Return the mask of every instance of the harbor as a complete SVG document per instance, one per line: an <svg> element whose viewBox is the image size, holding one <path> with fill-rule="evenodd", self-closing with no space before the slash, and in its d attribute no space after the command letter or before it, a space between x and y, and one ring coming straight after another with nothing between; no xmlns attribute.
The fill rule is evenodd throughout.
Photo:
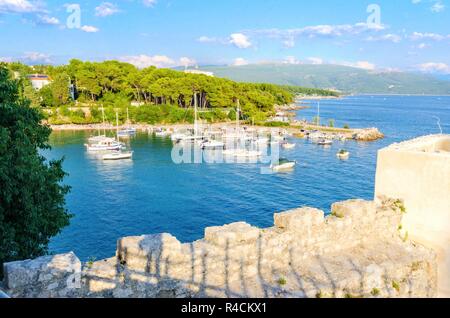
<svg viewBox="0 0 450 318"><path fill-rule="evenodd" d="M98 126L54 131L51 137L52 152L45 152L48 159L66 157L64 164L69 173L68 184L74 188L68 198L69 210L76 215L71 225L52 241L51 250L55 252L74 250L81 259L108 257L115 251L114 241L119 237L164 232L171 233L184 242L194 241L203 236L202 229L209 226L226 224L244 219L253 225L263 227L271 224L273 212L286 210L300 206L312 206L328 211L332 203L353 198L373 199L374 183L377 150L392 144L424 134L439 133L439 128L433 115L439 116L442 120L444 132L450 130L446 97L390 97L385 101L383 97L373 99L369 97L351 97L339 100L322 101L321 112L324 118L335 118L338 126L348 123L352 127L377 126L385 134L385 138L370 142L334 139L332 145L322 147L309 138L297 138L288 134L287 142L296 146L290 149L280 148L280 158L297 162L294 169L272 174L261 174L261 169L270 167L270 163L260 163L256 160L246 159L247 163L237 163L234 157L231 163L174 164L171 153L175 145L171 135L162 132L192 130L193 125L131 125L138 131L134 137L120 139L133 154L132 160L106 161L87 151L84 145L90 137L98 135ZM309 122L316 114L316 108L299 111L298 119L305 117ZM116 126L107 126L106 133L110 138L116 138ZM342 149L349 152L349 158L342 160L337 155ZM258 131L271 131L271 127L253 127ZM236 122L230 122L226 127L233 131L236 127ZM211 132L217 130L225 125L212 125ZM427 118L421 110L426 106L430 114ZM383 112L385 105L391 105L388 113ZM189 223L181 215L189 215ZM199 150L203 154L214 152ZM204 132L211 131L205 125ZM300 127L292 130L300 132ZM154 128L154 133L147 129Z"/></svg>

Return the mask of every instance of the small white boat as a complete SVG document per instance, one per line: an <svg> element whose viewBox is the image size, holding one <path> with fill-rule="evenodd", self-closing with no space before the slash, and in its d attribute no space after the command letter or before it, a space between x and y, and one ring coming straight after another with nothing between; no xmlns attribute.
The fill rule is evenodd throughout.
<svg viewBox="0 0 450 318"><path fill-rule="evenodd" d="M155 136L160 137L165 137L169 135L170 134L166 131L162 129L156 129L154 132Z"/></svg>
<svg viewBox="0 0 450 318"><path fill-rule="evenodd" d="M119 137L126 137L135 136L137 132L138 131L134 128L126 128L121 130L117 133Z"/></svg>
<svg viewBox="0 0 450 318"><path fill-rule="evenodd" d="M337 157L342 160L345 160L349 158L350 157L350 153L348 151L344 150L341 150L337 153Z"/></svg>
<svg viewBox="0 0 450 318"><path fill-rule="evenodd" d="M103 160L120 160L131 159L133 155L133 152L114 152L107 154L103 155Z"/></svg>
<svg viewBox="0 0 450 318"><path fill-rule="evenodd" d="M279 171L284 171L293 169L296 165L296 161L292 161L285 159L280 159L278 163L274 164L273 164L269 167L274 171L278 172Z"/></svg>
<svg viewBox="0 0 450 318"><path fill-rule="evenodd" d="M99 136L94 136L89 138L88 141L91 144L99 143L100 142L106 139L107 139L109 138L104 135L97 135Z"/></svg>
<svg viewBox="0 0 450 318"><path fill-rule="evenodd" d="M123 144L116 141L115 139L105 137L100 140L99 140L95 143L84 145L86 146L88 151L96 152L101 151L111 151L120 150L123 148Z"/></svg>
<svg viewBox="0 0 450 318"><path fill-rule="evenodd" d="M317 141L317 144L323 146L328 146L333 144L333 141L331 140L325 139L321 139Z"/></svg>
<svg viewBox="0 0 450 318"><path fill-rule="evenodd" d="M255 144L260 145L267 145L269 143L269 139L264 137L260 138L258 138L253 141Z"/></svg>
<svg viewBox="0 0 450 318"><path fill-rule="evenodd" d="M285 143L281 145L283 146L282 147L287 150L294 149L296 146L296 144L292 143Z"/></svg>

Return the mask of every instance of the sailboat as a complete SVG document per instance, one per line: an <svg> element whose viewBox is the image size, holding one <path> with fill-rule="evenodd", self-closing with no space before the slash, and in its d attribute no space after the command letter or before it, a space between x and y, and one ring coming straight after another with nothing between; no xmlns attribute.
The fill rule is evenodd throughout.
<svg viewBox="0 0 450 318"><path fill-rule="evenodd" d="M98 131L98 135L96 136L90 137L88 140L89 144L96 144L103 141L108 137L106 137L105 118L104 109L103 104L101 108L102 112L102 121L103 131L103 135L101 135L101 131L99 126Z"/></svg>
<svg viewBox="0 0 450 318"><path fill-rule="evenodd" d="M261 156L262 156L262 151L248 150L244 148L239 148L239 145L237 148L233 149L228 149L223 151L223 155L232 157L241 158L257 158ZM237 139L238 143L242 140L247 140L246 136L242 135L240 129L240 112L241 112L239 99L237 100L236 123L236 129L235 134L231 135L233 136L228 135L227 138L228 138L232 137L233 139Z"/></svg>
<svg viewBox="0 0 450 318"><path fill-rule="evenodd" d="M128 127L119 131L118 132L118 136L121 137L130 137L136 135L136 129L131 127ZM127 124L131 123L130 122L129 115L129 111L127 107Z"/></svg>
<svg viewBox="0 0 450 318"><path fill-rule="evenodd" d="M177 136L176 140L172 139L173 140L177 142L193 142L197 141L201 142L204 138L202 134L199 134L198 116L197 101L197 96L198 95L194 94L194 135L181 134Z"/></svg>
<svg viewBox="0 0 450 318"><path fill-rule="evenodd" d="M119 149L115 151L108 154L103 155L102 159L105 160L116 160L131 159L133 155L133 152L122 152L120 147ZM119 141L119 125L118 114L116 111L116 116L117 142L120 146L122 145Z"/></svg>

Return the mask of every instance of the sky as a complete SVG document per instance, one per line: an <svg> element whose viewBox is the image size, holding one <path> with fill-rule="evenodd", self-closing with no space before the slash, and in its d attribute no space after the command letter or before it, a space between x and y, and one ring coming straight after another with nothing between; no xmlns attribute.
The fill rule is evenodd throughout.
<svg viewBox="0 0 450 318"><path fill-rule="evenodd" d="M450 75L450 0L323 0L319 1L289 0L88 0L71 2L55 0L0 0L0 61L21 61L28 64L63 64L74 58L93 61L115 59L132 63L139 67L155 66L162 67L209 65L240 65L260 63L314 64L339 64L374 70L408 71Z"/></svg>

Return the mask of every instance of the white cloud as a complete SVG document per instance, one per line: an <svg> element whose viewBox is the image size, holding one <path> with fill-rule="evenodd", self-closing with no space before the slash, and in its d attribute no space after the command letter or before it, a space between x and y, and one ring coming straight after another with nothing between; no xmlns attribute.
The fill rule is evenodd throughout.
<svg viewBox="0 0 450 318"><path fill-rule="evenodd" d="M248 61L243 58L237 58L233 61L232 65L235 66L244 66L249 64Z"/></svg>
<svg viewBox="0 0 450 318"><path fill-rule="evenodd" d="M429 33L413 32L411 36L410 34L410 39L414 41L423 40L427 40L440 41L446 38L445 37L445 36L439 34L433 33Z"/></svg>
<svg viewBox="0 0 450 318"><path fill-rule="evenodd" d="M109 2L104 2L95 8L95 15L100 17L104 17L112 15L119 12L119 10L117 6L116 5Z"/></svg>
<svg viewBox="0 0 450 318"><path fill-rule="evenodd" d="M441 1L437 1L432 5L431 10L434 13L439 13L445 10L445 6Z"/></svg>
<svg viewBox="0 0 450 318"><path fill-rule="evenodd" d="M37 18L37 22L38 24L49 25L59 25L60 23L60 21L55 17L51 17L47 15L38 15Z"/></svg>
<svg viewBox="0 0 450 318"><path fill-rule="evenodd" d="M181 57L179 61L180 65L186 67L193 66L197 64L196 60L186 57Z"/></svg>
<svg viewBox="0 0 450 318"><path fill-rule="evenodd" d="M19 61L23 63L32 64L49 64L53 62L50 55L44 53L32 51L30 52L26 52L22 55L18 57L0 57L0 62L10 62Z"/></svg>
<svg viewBox="0 0 450 318"><path fill-rule="evenodd" d="M402 37L398 35L394 34L385 34L387 35L377 36L370 36L365 40L370 41L389 41L395 43L399 43L402 39Z"/></svg>
<svg viewBox="0 0 450 318"><path fill-rule="evenodd" d="M248 48L252 46L252 44L249 40L247 36L241 33L233 33L235 34L231 34L230 37L229 43L234 45L239 48L243 49Z"/></svg>
<svg viewBox="0 0 450 318"><path fill-rule="evenodd" d="M171 67L176 65L176 62L172 59L166 56L162 55L156 55L152 56L144 55L139 55L135 56L124 56L119 59L123 61L134 65L139 68L145 68L150 66L154 66L162 68L167 67Z"/></svg>
<svg viewBox="0 0 450 318"><path fill-rule="evenodd" d="M142 1L145 6L149 7L153 7L155 4L156 6L157 0L144 0Z"/></svg>
<svg viewBox="0 0 450 318"><path fill-rule="evenodd" d="M99 32L99 29L93 26L91 26L85 25L80 28L80 29L85 32L90 33L94 33Z"/></svg>
<svg viewBox="0 0 450 318"><path fill-rule="evenodd" d="M198 38L197 41L203 43L210 43L218 41L216 40L218 39L214 37L202 36Z"/></svg>
<svg viewBox="0 0 450 318"><path fill-rule="evenodd" d="M324 63L323 59L316 57L310 57L306 60L311 64L318 65L324 64Z"/></svg>
<svg viewBox="0 0 450 318"><path fill-rule="evenodd" d="M450 74L450 66L444 63L433 62L429 62L427 63L426 63L418 65L418 69L423 72L428 73L437 73Z"/></svg>
<svg viewBox="0 0 450 318"><path fill-rule="evenodd" d="M303 63L294 56L287 56L283 61L284 64L288 64L295 65L301 64Z"/></svg>
<svg viewBox="0 0 450 318"><path fill-rule="evenodd" d="M359 61L355 62L345 62L337 63L340 65L352 67L368 70L374 70L376 69L376 65L367 61Z"/></svg>
<svg viewBox="0 0 450 318"><path fill-rule="evenodd" d="M50 55L38 52L27 52L19 59L25 62L32 63L51 63L52 61Z"/></svg>
<svg viewBox="0 0 450 318"><path fill-rule="evenodd" d="M35 1L21 0L0 0L0 13L29 13L42 12L44 11L40 3L40 2Z"/></svg>
<svg viewBox="0 0 450 318"><path fill-rule="evenodd" d="M430 46L424 43L419 43L421 44L417 45L417 48L420 49L424 49Z"/></svg>
<svg viewBox="0 0 450 318"><path fill-rule="evenodd" d="M3 62L10 63L14 60L12 58L8 57L0 57L0 62Z"/></svg>
<svg viewBox="0 0 450 318"><path fill-rule="evenodd" d="M306 37L310 38L321 37L339 37L349 35L357 35L368 32L378 32L386 29L387 27L383 25L379 25L373 26L366 23L357 23L355 24L331 25L321 25L307 26L302 28L288 29L273 29L251 30L245 33L269 37L270 38L281 38L287 41L291 41L298 37Z"/></svg>
<svg viewBox="0 0 450 318"><path fill-rule="evenodd" d="M296 42L295 41L294 37L287 37L283 42L283 46L286 48L291 48L295 47Z"/></svg>

